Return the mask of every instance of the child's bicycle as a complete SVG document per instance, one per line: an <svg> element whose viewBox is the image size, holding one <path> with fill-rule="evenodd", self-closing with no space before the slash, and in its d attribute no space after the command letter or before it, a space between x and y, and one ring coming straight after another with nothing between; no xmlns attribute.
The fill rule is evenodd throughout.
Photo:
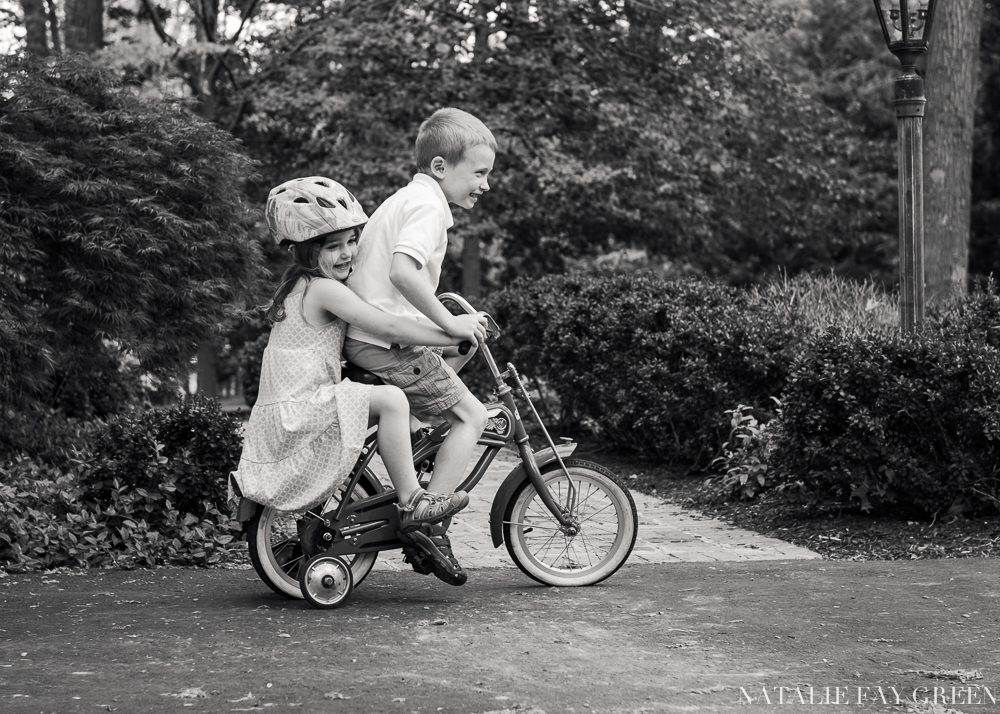
<svg viewBox="0 0 1000 714"><path fill-rule="evenodd" d="M494 548L504 543L515 564L528 576L541 583L556 586L580 586L598 583L615 573L629 557L637 536L637 511L629 491L614 473L595 463L567 458L576 447L571 441L556 447L540 419L514 366L509 364L501 373L485 343L479 349L495 380L495 400L487 404L489 421L478 443L486 448L459 489L469 491L478 484L499 450L513 442L522 460L505 478L491 503L490 528ZM405 544L397 536L399 521L395 491L385 488L368 467L377 449L374 429L367 436L358 461L346 483L325 503L303 513L281 512L241 498L237 518L246 523L249 554L256 572L274 591L288 598L304 598L317 608L341 607L373 568L379 551L401 549ZM422 483L428 478L436 454L450 427L444 422L414 444L413 459ZM534 453L513 397L515 389L539 423L548 447ZM477 313L468 302L452 292L439 297L453 313ZM501 332L488 315L488 341L495 341Z"/></svg>

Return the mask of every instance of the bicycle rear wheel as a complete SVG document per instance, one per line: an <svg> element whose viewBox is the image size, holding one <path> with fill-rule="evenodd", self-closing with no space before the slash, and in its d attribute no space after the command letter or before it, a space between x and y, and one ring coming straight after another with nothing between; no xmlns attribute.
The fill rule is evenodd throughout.
<svg viewBox="0 0 1000 714"><path fill-rule="evenodd" d="M503 528L506 547L514 562L526 575L541 583L557 586L583 586L598 583L614 574L624 563L632 552L637 535L637 514L634 502L628 490L613 472L597 464L580 460L564 460L569 479L556 462L543 468L542 477L558 504L566 504L571 479L576 491L576 501L573 513L578 523L577 533L571 534L556 520L542 501L534 485L528 480L516 491L505 511Z"/></svg>
<svg viewBox="0 0 1000 714"><path fill-rule="evenodd" d="M334 509L343 497L345 488L341 486L321 508L317 506L303 513L290 513L259 505L256 513L249 522L247 530L248 549L251 561L259 577L273 590L284 597L295 599L303 599L299 582L300 570L307 561L299 540L299 528L310 520L320 518L321 514ZM352 570L354 588L360 584L373 568L377 558L377 552L342 557ZM352 495L352 501L367 497L384 490L379 481L369 469L365 469Z"/></svg>

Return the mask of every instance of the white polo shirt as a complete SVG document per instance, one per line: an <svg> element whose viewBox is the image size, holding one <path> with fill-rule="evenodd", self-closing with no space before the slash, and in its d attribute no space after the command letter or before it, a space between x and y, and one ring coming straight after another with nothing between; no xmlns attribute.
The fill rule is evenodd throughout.
<svg viewBox="0 0 1000 714"><path fill-rule="evenodd" d="M426 174L418 173L408 185L400 189L377 208L363 229L354 271L348 281L350 288L362 299L385 312L426 322L431 321L417 310L392 284L389 277L392 258L395 253L403 253L415 259L420 267L419 275L425 279L432 292L436 292L447 247L447 231L454 222L449 204L437 181ZM352 325L347 330L347 337L387 348L391 344Z"/></svg>

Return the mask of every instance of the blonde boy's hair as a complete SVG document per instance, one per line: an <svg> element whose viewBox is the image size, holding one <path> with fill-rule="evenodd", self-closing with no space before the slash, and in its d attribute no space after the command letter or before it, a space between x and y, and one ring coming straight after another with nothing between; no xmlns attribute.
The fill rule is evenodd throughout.
<svg viewBox="0 0 1000 714"><path fill-rule="evenodd" d="M481 120L466 112L455 108L443 108L438 110L420 125L416 142L416 153L417 169L428 170L435 156L441 156L451 165L460 162L467 150L479 145L486 145L496 153L497 143L492 133Z"/></svg>

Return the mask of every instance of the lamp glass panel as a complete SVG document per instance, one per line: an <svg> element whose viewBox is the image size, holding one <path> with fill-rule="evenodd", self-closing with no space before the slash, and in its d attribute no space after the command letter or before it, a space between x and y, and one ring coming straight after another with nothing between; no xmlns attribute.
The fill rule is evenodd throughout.
<svg viewBox="0 0 1000 714"><path fill-rule="evenodd" d="M909 27L908 38L910 42L920 42L924 40L924 32L927 23L928 9L928 0L908 0L907 5L907 13L909 20ZM885 16L885 24L890 36L890 42L900 42L904 41L903 28L903 20L900 0L886 0L881 5L882 11Z"/></svg>

